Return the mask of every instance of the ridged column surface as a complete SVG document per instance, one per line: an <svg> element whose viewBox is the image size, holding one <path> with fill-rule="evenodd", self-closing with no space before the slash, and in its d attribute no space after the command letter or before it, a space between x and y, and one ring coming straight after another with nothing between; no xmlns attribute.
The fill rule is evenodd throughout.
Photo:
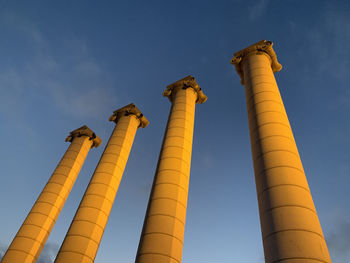
<svg viewBox="0 0 350 263"><path fill-rule="evenodd" d="M113 204L130 152L134 139L138 127L145 127L149 123L132 103L114 113L110 120L116 121L116 126L108 142L84 195L77 211L56 258L55 262L72 262L76 263L83 262L94 262L95 257Z"/></svg>
<svg viewBox="0 0 350 263"><path fill-rule="evenodd" d="M273 70L278 72L281 68L272 49L272 43L262 41L253 46L235 56L237 62L242 71L242 81L245 85L251 145L254 167L263 242L266 263L273 263L280 262L297 263L308 262L312 263L321 262L331 262L326 244L319 221L293 135L278 87L274 77Z"/></svg>
<svg viewBox="0 0 350 263"><path fill-rule="evenodd" d="M195 82L193 77L188 77L168 87L164 95L169 97L172 103L172 107L170 113L156 172L140 241L138 252L136 258L136 263L160 263L181 262L184 234L190 170L195 109L196 101L201 104L207 99L201 91L199 87Z"/></svg>
<svg viewBox="0 0 350 263"><path fill-rule="evenodd" d="M71 141L70 145L50 178L32 208L6 252L1 262L6 263L29 263L36 262L60 213L81 169L82 166L91 147L96 147L100 144L100 140L88 127L84 126L72 132L66 141Z"/></svg>

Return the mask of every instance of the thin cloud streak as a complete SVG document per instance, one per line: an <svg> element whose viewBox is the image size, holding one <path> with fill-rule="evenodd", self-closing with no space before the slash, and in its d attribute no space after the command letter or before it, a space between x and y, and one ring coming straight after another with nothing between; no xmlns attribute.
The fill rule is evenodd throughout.
<svg viewBox="0 0 350 263"><path fill-rule="evenodd" d="M0 74L0 86L2 91L2 95L0 99L0 112L8 114L8 108L17 105L22 105L22 101L26 99L26 94L29 89L32 96L43 97L61 110L66 114L75 117L95 117L106 111L110 110L111 106L116 104L117 99L113 91L113 82L104 71L96 60L89 54L87 45L82 40L75 40L67 41L76 43L76 45L63 45L66 53L73 54L69 63L62 61L55 57L55 53L48 48L49 43L41 33L38 27L28 21L11 14L5 14L0 21L1 25L15 31L28 41L35 43L32 47L32 56L30 60L24 61L22 65L13 66L10 70L5 71Z"/></svg>
<svg viewBox="0 0 350 263"><path fill-rule="evenodd" d="M252 6L249 17L250 19L250 20L254 21L260 18L264 13L265 12L270 1L271 0L259 0L256 4Z"/></svg>

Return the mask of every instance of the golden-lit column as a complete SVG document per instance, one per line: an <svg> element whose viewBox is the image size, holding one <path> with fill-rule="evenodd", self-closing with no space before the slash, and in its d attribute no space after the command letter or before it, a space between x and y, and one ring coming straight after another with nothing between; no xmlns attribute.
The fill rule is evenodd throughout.
<svg viewBox="0 0 350 263"><path fill-rule="evenodd" d="M278 87L273 73L281 70L282 66L278 62L272 46L272 42L263 40L251 46L236 53L231 61L241 78L241 83L245 85L251 144L255 175L265 259L266 263L281 262L299 263L304 262L331 262L327 247L312 198L297 148Z"/></svg>
<svg viewBox="0 0 350 263"><path fill-rule="evenodd" d="M77 211L56 258L55 262L72 262L76 263L81 262L94 262L95 257L113 204L129 155L137 129L140 127L144 128L148 125L148 121L134 104L130 104L118 110L110 117L110 121L114 121L116 126L110 138L93 175Z"/></svg>
<svg viewBox="0 0 350 263"><path fill-rule="evenodd" d="M36 201L5 254L1 262L6 263L15 263L13 262L29 263L36 262L44 246L65 202L74 184L84 162L89 151L93 147L98 147L102 141L86 125L76 130L72 131L65 141L72 142Z"/></svg>
<svg viewBox="0 0 350 263"><path fill-rule="evenodd" d="M181 262L184 235L186 211L189 181L195 109L195 103L204 103L207 99L192 76L189 76L168 86L163 95L168 97L172 104L172 106L161 151L150 197L146 214L142 233L136 258L136 263L160 263Z"/></svg>

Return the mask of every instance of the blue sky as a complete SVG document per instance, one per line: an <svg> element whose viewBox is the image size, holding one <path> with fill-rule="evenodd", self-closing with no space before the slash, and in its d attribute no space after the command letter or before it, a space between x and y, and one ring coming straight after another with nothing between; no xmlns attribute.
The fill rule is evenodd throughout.
<svg viewBox="0 0 350 263"><path fill-rule="evenodd" d="M64 208L52 232L39 263L50 262L62 241L88 182L114 126L107 118L115 110L133 101L150 121L148 128L138 130L126 169L97 257L95 262L134 262L151 185L170 107L169 101L160 95L167 85L192 73L209 99L204 105L197 105L188 209L183 257L183 263L198 262L263 262L263 255L254 178L249 139L244 89L233 67L229 62L234 52L263 39L272 40L283 70L275 75L284 101L304 166L314 200L333 261L343 263L350 261L350 210L349 206L350 162L350 117L350 73L350 1L249 0L135 1L9 1L2 0L0 4L0 133L2 140L0 151L1 178L0 201L2 212L0 219L0 250L4 252L69 144L63 141L70 131L86 124L103 139L102 147L91 150Z"/></svg>

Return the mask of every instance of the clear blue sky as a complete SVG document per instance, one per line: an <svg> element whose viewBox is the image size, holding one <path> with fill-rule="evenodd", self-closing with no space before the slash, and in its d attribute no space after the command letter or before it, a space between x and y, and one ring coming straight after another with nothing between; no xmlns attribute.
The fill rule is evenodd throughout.
<svg viewBox="0 0 350 263"><path fill-rule="evenodd" d="M299 149L314 200L333 261L341 263L350 262L350 155L349 151L350 139L350 48L350 2L346 0L331 1L259 0L126 1L27 1L1 0L0 5L0 135L2 139L0 150L1 181L0 188L0 242L1 252L6 249L67 147L64 140L70 131L86 124L102 138L104 145L91 151L48 241L41 262L50 262L50 258L57 250L63 239L80 200L114 125L107 120L112 111L133 101L150 121L148 128L138 130L122 182L96 259L96 263L113 262L134 262L151 185L170 107L169 101L160 95L167 85L192 73L208 97L206 104L197 105L189 198L183 258L183 263L210 262L263 262L262 244L250 147L244 90L237 74L229 62L234 52L263 39L271 40L283 69L276 77Z"/></svg>

